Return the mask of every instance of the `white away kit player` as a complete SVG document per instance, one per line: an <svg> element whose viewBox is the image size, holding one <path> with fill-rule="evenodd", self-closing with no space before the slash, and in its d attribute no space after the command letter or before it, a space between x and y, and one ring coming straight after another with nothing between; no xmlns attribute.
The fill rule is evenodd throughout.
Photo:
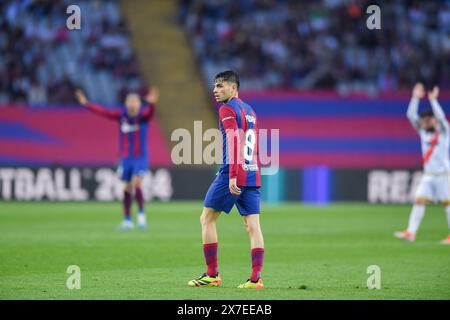
<svg viewBox="0 0 450 320"><path fill-rule="evenodd" d="M417 231L424 215L426 204L430 202L436 202L440 203L444 206L448 224L450 230L450 163L449 158L450 136L450 126L440 105L437 99L439 94L439 88L435 86L427 95L433 109L418 114L419 102L425 95L425 90L423 84L419 83L414 86L412 97L407 110L407 116L412 125L419 135L421 140L421 145L423 160L423 168L424 174L416 191L415 198L415 203L410 214L408 226L406 230L393 233L395 237L411 241L415 240ZM450 234L445 239L440 242L443 244L450 244Z"/></svg>

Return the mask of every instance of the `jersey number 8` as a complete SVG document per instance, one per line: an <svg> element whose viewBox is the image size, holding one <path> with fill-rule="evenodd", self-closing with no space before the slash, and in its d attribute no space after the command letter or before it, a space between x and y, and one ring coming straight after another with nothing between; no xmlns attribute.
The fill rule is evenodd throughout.
<svg viewBox="0 0 450 320"><path fill-rule="evenodd" d="M254 160L253 159L253 155L255 147L256 141L256 135L254 130L252 129L248 129L246 132L245 137L244 156L245 160L250 161Z"/></svg>

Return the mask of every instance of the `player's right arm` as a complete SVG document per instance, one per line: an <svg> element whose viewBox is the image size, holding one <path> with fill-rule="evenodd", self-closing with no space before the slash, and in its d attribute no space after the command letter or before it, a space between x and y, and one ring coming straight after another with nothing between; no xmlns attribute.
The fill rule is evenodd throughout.
<svg viewBox="0 0 450 320"><path fill-rule="evenodd" d="M432 107L433 113L435 117L438 121L442 128L443 128L447 131L449 131L449 124L447 120L444 112L437 99L439 94L439 89L436 85L430 93L429 91L428 96L429 100Z"/></svg>
<svg viewBox="0 0 450 320"><path fill-rule="evenodd" d="M422 83L418 83L413 87L412 97L409 104L407 111L407 117L414 128L417 132L420 128L420 124L418 112L419 105L420 99L424 97L425 93L425 91L424 87Z"/></svg>
<svg viewBox="0 0 450 320"><path fill-rule="evenodd" d="M110 110L98 104L93 103L89 101L83 91L78 89L77 91L76 89L75 95L79 103L88 109L98 114L111 119L118 120L120 117L121 112L118 110Z"/></svg>
<svg viewBox="0 0 450 320"><path fill-rule="evenodd" d="M222 105L219 110L219 118L226 133L228 156L229 154L229 185L230 193L234 195L238 195L241 193L241 189L237 185L237 178L239 159L239 135L238 128L235 111L230 107L226 105Z"/></svg>

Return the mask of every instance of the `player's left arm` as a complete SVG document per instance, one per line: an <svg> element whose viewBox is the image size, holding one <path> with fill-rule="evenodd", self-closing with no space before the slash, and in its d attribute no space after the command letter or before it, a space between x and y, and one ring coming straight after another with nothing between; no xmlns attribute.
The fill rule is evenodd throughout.
<svg viewBox="0 0 450 320"><path fill-rule="evenodd" d="M418 82L420 83L416 83L414 87L412 92L412 96L408 106L407 113L407 117L413 127L416 131L420 131L420 124L418 112L420 100L421 99L425 96L425 89L422 83Z"/></svg>
<svg viewBox="0 0 450 320"><path fill-rule="evenodd" d="M432 91L429 92L428 95L429 100L432 107L433 113L435 117L443 128L448 132L450 127L443 110L437 99L438 99L439 93L439 87L435 86Z"/></svg>
<svg viewBox="0 0 450 320"><path fill-rule="evenodd" d="M143 110L142 115L143 120L148 121L153 117L155 109L156 104L159 99L159 89L156 87L150 87L148 93L144 99L144 101L149 105Z"/></svg>
<svg viewBox="0 0 450 320"><path fill-rule="evenodd" d="M219 110L219 117L226 134L228 153L232 159L229 159L229 185L230 193L234 195L238 195L241 193L241 189L237 185L237 181L238 161L239 157L238 150L239 139L238 126L236 119L236 114L233 109L226 105L223 105Z"/></svg>

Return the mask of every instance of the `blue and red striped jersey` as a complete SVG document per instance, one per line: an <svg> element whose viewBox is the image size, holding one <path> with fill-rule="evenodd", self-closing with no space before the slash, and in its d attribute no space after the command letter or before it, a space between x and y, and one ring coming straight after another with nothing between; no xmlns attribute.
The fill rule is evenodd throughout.
<svg viewBox="0 0 450 320"><path fill-rule="evenodd" d="M233 98L225 104L221 105L219 109L219 116L220 120L219 125L222 133L223 143L223 160L222 165L219 170L219 174L228 179L237 178L237 186L261 186L261 180L258 156L259 135L256 115L251 106L247 104L238 98Z"/></svg>
<svg viewBox="0 0 450 320"><path fill-rule="evenodd" d="M126 109L114 110L110 110L100 105L92 103L89 103L85 106L90 110L107 118L118 121L119 125L119 151L121 159L148 158L147 137L149 121L152 117L154 112L154 105L143 106L137 116L129 116Z"/></svg>

